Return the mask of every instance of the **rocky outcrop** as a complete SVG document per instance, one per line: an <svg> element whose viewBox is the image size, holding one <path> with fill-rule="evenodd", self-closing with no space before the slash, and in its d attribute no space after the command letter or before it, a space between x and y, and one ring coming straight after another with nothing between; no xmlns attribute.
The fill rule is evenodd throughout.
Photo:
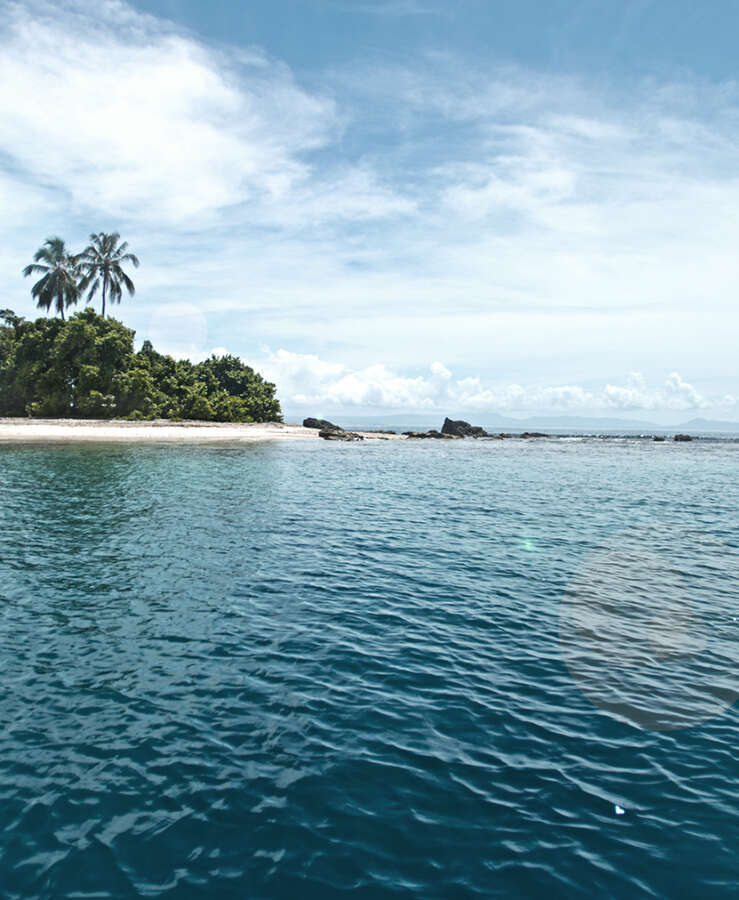
<svg viewBox="0 0 739 900"><path fill-rule="evenodd" d="M342 428L326 420L313 418L308 418L304 419L302 427L324 431L342 431Z"/></svg>
<svg viewBox="0 0 739 900"><path fill-rule="evenodd" d="M550 436L540 432L525 432L521 434L504 433L490 434L480 427L471 425L463 421L456 421L446 418L441 431L431 429L425 432L408 431L403 433L408 439L458 439L467 437L482 438L493 440L519 438L529 439L534 438L546 438Z"/></svg>
<svg viewBox="0 0 739 900"><path fill-rule="evenodd" d="M461 420L452 420L447 417L444 421L441 431L442 434L457 437L486 437L490 435L482 428L478 426L473 426L469 423Z"/></svg>
<svg viewBox="0 0 739 900"><path fill-rule="evenodd" d="M693 440L692 436L685 434L676 434L674 437L674 441L679 442L688 442Z"/></svg>
<svg viewBox="0 0 739 900"><path fill-rule="evenodd" d="M657 435L652 438L653 442L665 442L665 438L666 437Z"/></svg>
<svg viewBox="0 0 739 900"><path fill-rule="evenodd" d="M345 431L335 426L333 426L332 430L321 430L319 433L319 437L331 441L361 441L365 439L362 435L352 432Z"/></svg>
<svg viewBox="0 0 739 900"><path fill-rule="evenodd" d="M440 432L434 429L424 432L416 432L410 431L402 433L409 439L454 439L457 435L448 434Z"/></svg>

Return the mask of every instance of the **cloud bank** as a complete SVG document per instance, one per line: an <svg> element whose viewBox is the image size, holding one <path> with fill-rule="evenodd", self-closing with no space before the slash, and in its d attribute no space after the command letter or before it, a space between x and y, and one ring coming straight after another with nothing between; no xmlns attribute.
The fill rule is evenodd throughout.
<svg viewBox="0 0 739 900"><path fill-rule="evenodd" d="M357 371L323 360L314 355L293 353L282 349L259 361L259 368L276 383L285 405L293 408L426 412L471 411L480 413L513 412L590 413L595 412L638 412L665 410L680 412L723 409L729 411L739 405L739 398L732 395L704 395L675 372L669 374L661 385L651 387L640 373L631 373L622 385L607 384L595 389L572 384L553 386L524 386L514 383L493 385L478 377L457 378L441 362L434 362L425 374L412 377L403 376L378 363Z"/></svg>

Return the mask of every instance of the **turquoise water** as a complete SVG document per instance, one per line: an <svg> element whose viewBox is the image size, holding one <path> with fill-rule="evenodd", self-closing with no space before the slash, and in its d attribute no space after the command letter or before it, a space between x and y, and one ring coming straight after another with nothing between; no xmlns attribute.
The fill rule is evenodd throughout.
<svg viewBox="0 0 739 900"><path fill-rule="evenodd" d="M739 711L736 703L739 600L737 444L553 441L365 444L276 443L244 446L0 446L0 894L4 897L228 897L251 898L416 897L717 897L734 895L739 877Z"/></svg>

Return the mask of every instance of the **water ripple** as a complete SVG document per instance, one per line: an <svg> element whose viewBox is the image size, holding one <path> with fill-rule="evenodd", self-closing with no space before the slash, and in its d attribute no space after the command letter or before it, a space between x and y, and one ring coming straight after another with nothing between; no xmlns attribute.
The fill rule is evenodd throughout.
<svg viewBox="0 0 739 900"><path fill-rule="evenodd" d="M175 896L232 897L449 897L731 896L739 879L737 648L739 608L737 446L719 443L667 448L636 441L511 442L492 443L161 447L0 447L0 713L0 893L7 898Z"/></svg>

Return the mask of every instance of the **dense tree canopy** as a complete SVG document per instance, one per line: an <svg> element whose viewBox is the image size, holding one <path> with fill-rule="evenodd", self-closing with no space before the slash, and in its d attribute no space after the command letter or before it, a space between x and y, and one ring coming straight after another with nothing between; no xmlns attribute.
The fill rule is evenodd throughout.
<svg viewBox="0 0 739 900"><path fill-rule="evenodd" d="M147 340L139 352L134 352L134 332L113 319L107 319L88 308L64 321L55 317L27 321L8 310L0 311L0 416L26 416L88 418L160 418L240 422L282 420L274 386L234 356L214 357L197 364L158 354Z"/></svg>

